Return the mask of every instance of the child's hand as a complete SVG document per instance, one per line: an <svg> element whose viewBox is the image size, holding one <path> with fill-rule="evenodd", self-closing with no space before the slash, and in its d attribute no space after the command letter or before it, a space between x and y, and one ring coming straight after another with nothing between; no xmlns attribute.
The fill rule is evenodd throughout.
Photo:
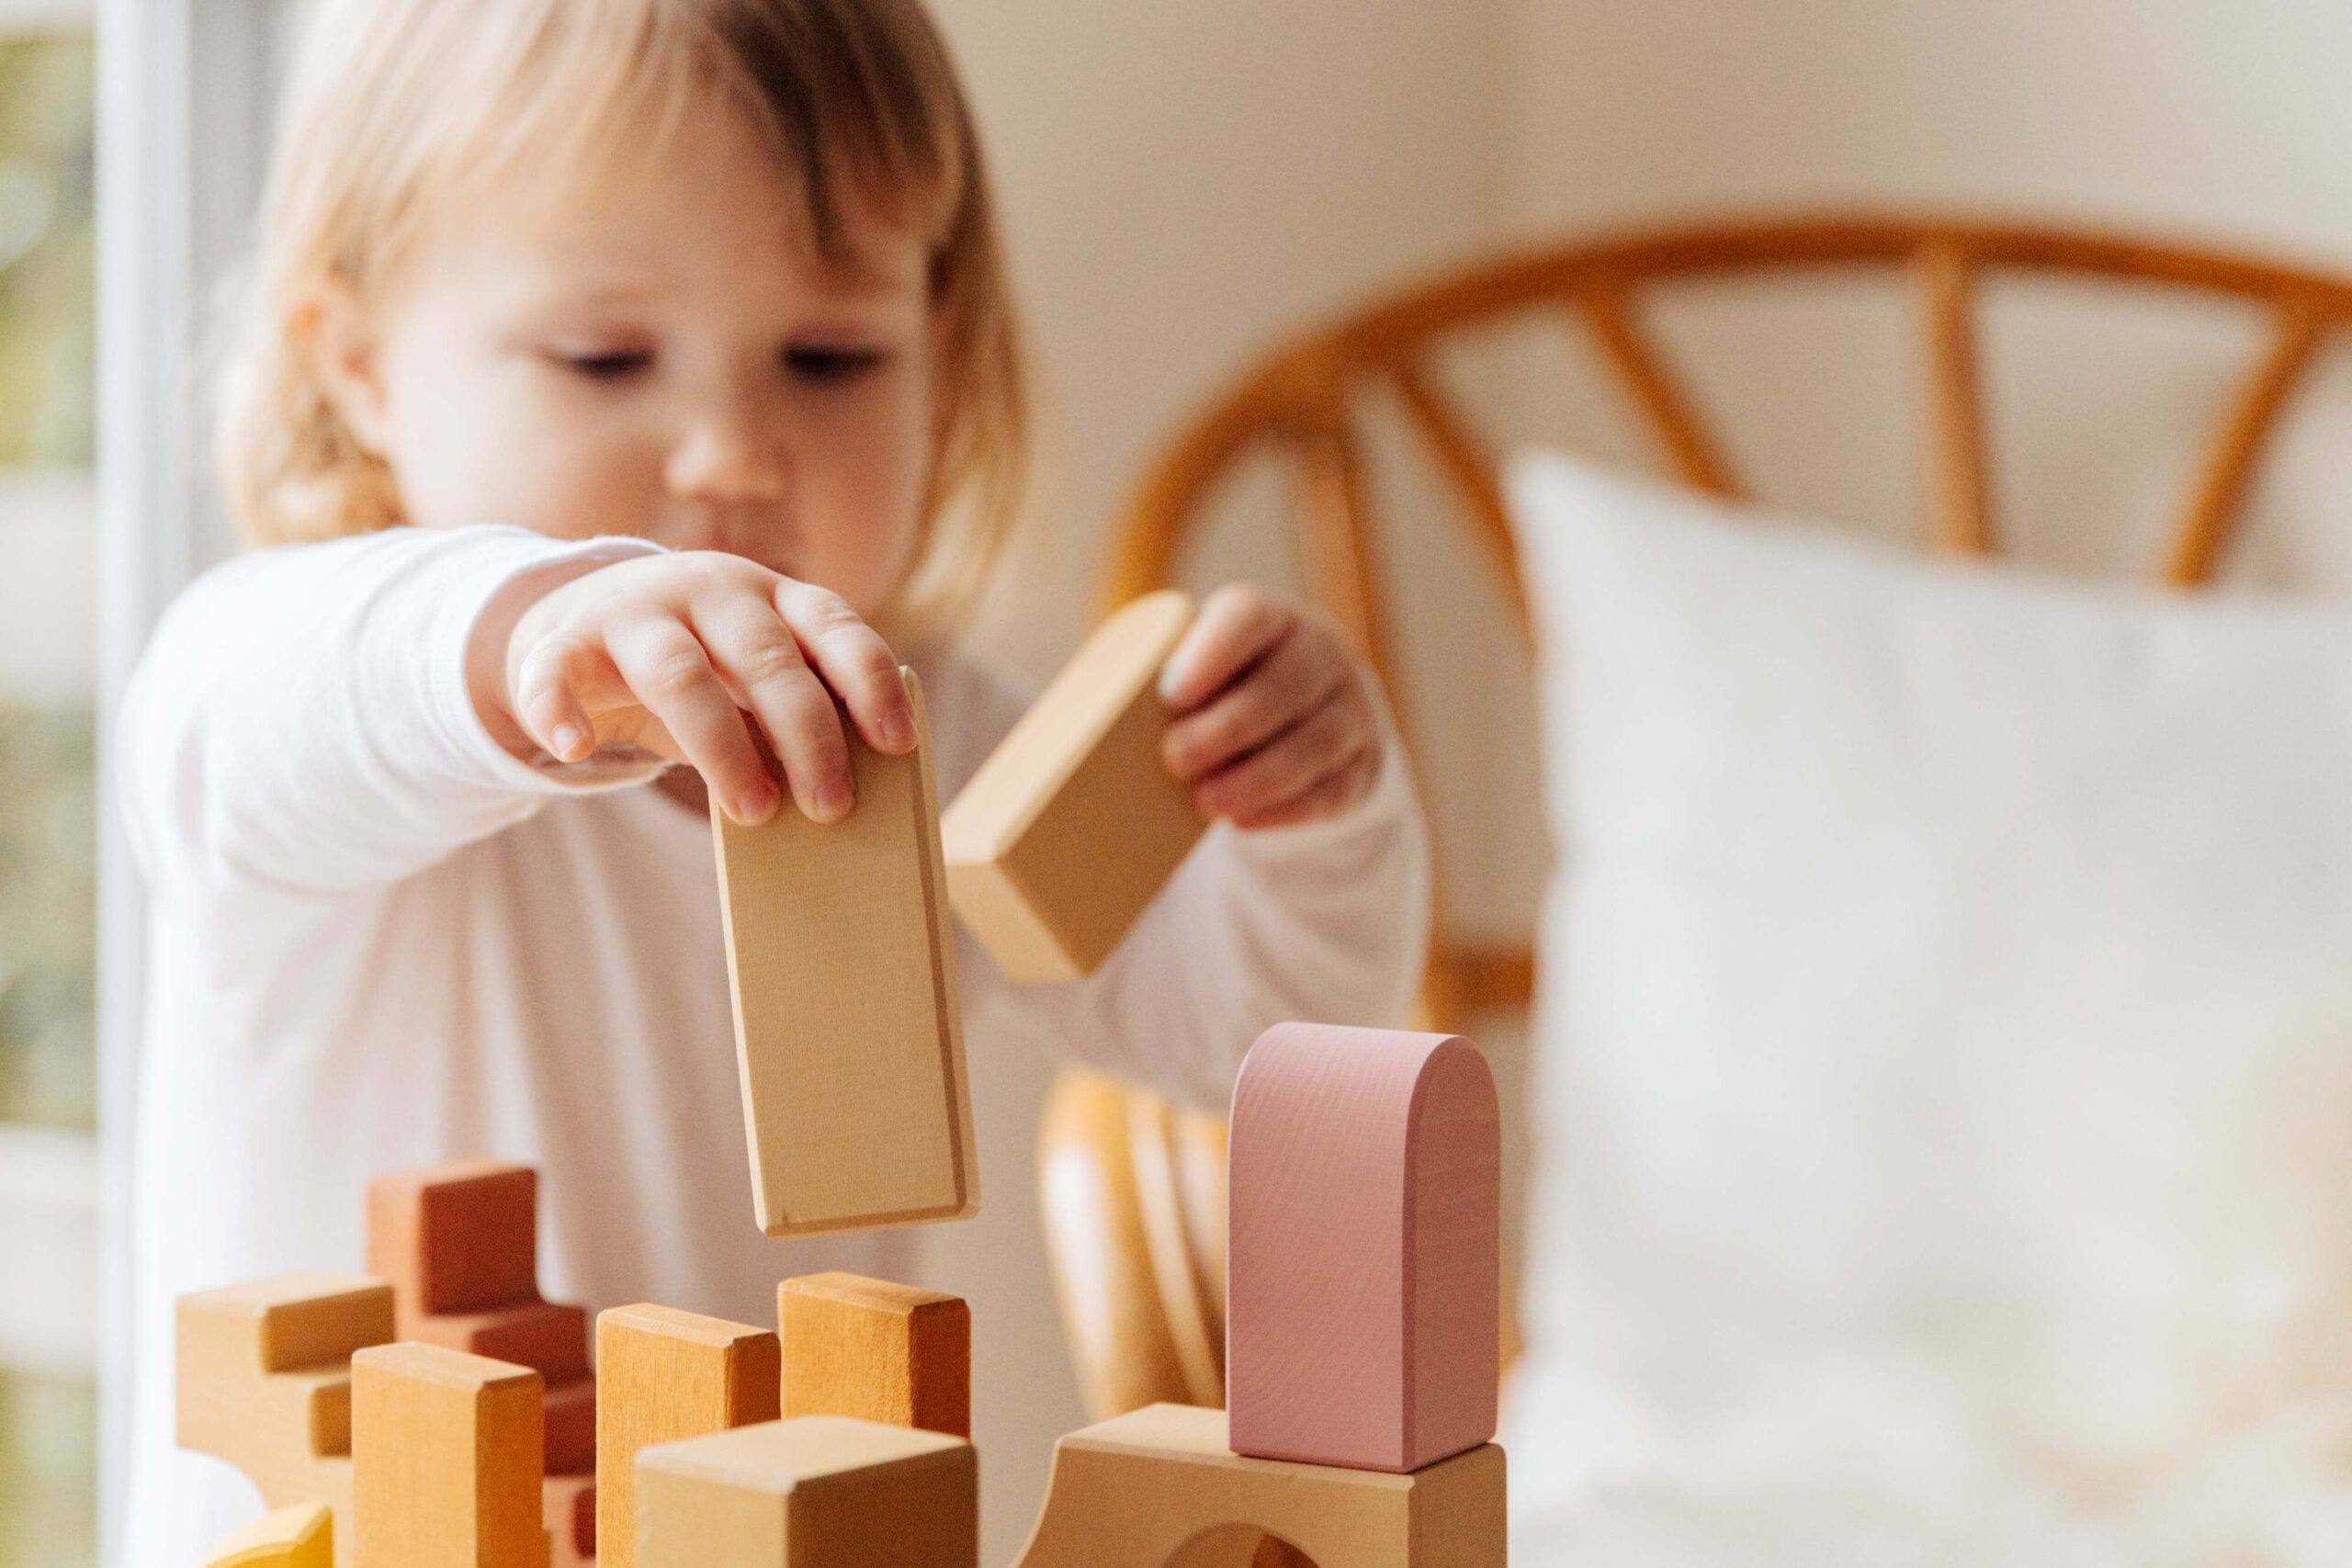
<svg viewBox="0 0 2352 1568"><path fill-rule="evenodd" d="M1194 807L1205 817L1227 817L1243 830L1287 826L1334 817L1363 799L1379 773L1383 739L1366 676L1335 628L1298 605L1254 587L1234 585L1212 593L1160 673L1160 694L1176 716L1164 739L1163 758L1173 774L1191 788Z"/></svg>
<svg viewBox="0 0 2352 1568"><path fill-rule="evenodd" d="M868 744L886 754L904 754L916 741L910 707L892 649L839 596L724 552L683 552L631 558L603 566L548 589L514 615L492 701L534 744L562 761L579 761L601 744L629 744L695 767L732 818L749 825L772 818L783 798L749 721L754 718L800 810L820 823L848 816L854 797L838 698Z"/></svg>

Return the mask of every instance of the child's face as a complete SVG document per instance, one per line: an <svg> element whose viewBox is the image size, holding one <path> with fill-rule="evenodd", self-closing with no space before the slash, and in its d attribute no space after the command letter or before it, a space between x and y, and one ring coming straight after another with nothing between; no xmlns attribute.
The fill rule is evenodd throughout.
<svg viewBox="0 0 2352 1568"><path fill-rule="evenodd" d="M872 222L861 226L855 275L825 267L806 241L802 212L753 125L733 108L713 101L689 111L662 159L637 160L556 207L532 201L451 220L379 310L322 334L339 403L391 467L409 520L431 527L503 521L561 538L628 533L684 549L725 550L835 591L869 615L899 587L914 556L931 457L928 250L918 236Z"/></svg>

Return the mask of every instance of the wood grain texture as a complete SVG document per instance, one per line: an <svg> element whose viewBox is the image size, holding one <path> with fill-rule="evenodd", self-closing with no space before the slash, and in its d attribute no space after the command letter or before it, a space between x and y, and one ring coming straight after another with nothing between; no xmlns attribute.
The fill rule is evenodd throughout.
<svg viewBox="0 0 2352 1568"><path fill-rule="evenodd" d="M942 829L950 893L957 914L1005 975L1018 982L1069 981L1089 975L1114 951L1204 829L1184 789L1166 769L1159 750L1170 717L1156 691L1159 671L1191 623L1194 607L1181 592L1148 594L1108 616L997 747L943 816Z"/></svg>
<svg viewBox="0 0 2352 1568"><path fill-rule="evenodd" d="M661 1306L641 1304L607 1310L597 1318L598 1396L596 1530L604 1568L634 1568L636 1558L636 1458L640 1450L778 1418L781 1375L780 1340L775 1332Z"/></svg>
<svg viewBox="0 0 2352 1568"><path fill-rule="evenodd" d="M1475 1047L1459 1037L1293 1023L1267 1030L1246 1058L1235 1095L1231 1140L1227 1399L1235 1450L1253 1456L1391 1472L1408 1472L1487 1441L1495 1432L1499 1367L1499 1120L1493 1077Z"/></svg>
<svg viewBox="0 0 2352 1568"><path fill-rule="evenodd" d="M783 1359L781 1382L782 1416L839 1416L965 1438L970 1436L971 1325L968 1305L959 1297L836 1271L786 1280L778 1289L778 1312Z"/></svg>
<svg viewBox="0 0 2352 1568"><path fill-rule="evenodd" d="M921 741L911 755L888 759L850 739L857 807L847 821L822 827L787 807L765 826L747 829L713 811L757 1222L773 1237L967 1217L978 1207L978 1180L928 727L918 683L906 672Z"/></svg>
<svg viewBox="0 0 2352 1568"><path fill-rule="evenodd" d="M1017 1568L1162 1568L1193 1542L1237 1523L1270 1532L1326 1568L1501 1568L1505 1562L1505 1464L1501 1449L1488 1443L1405 1475L1246 1458L1229 1450L1223 1412L1162 1404L1065 1437L1057 1446L1047 1501ZM1264 1544L1227 1535L1243 1551ZM1275 1544L1274 1559L1290 1555Z"/></svg>
<svg viewBox="0 0 2352 1568"><path fill-rule="evenodd" d="M334 1561L333 1513L324 1504L304 1504L276 1510L217 1544L207 1555L204 1568L332 1568Z"/></svg>
<svg viewBox="0 0 2352 1568"><path fill-rule="evenodd" d="M181 1297L175 1307L176 1443L226 1461L251 1480L267 1508L324 1503L337 1519L331 1546L339 1565L351 1562L351 1354L390 1341L394 1329L393 1292L377 1280L301 1273Z"/></svg>
<svg viewBox="0 0 2352 1568"><path fill-rule="evenodd" d="M527 1167L469 1158L379 1179L369 1185L368 1202L368 1262L370 1272L390 1282L396 1291L401 1338L419 1337L419 1320L431 1315L510 1307L538 1301L536 1279L537 1172Z"/></svg>
<svg viewBox="0 0 2352 1568"><path fill-rule="evenodd" d="M352 1359L354 1503L357 1568L545 1568L550 1555L543 1515L542 1381L533 1370L432 1346L404 1342L359 1351Z"/></svg>
<svg viewBox="0 0 2352 1568"><path fill-rule="evenodd" d="M638 1568L976 1568L978 1550L977 1462L969 1443L940 1435L830 1416L761 1424L643 1450L638 1457Z"/></svg>

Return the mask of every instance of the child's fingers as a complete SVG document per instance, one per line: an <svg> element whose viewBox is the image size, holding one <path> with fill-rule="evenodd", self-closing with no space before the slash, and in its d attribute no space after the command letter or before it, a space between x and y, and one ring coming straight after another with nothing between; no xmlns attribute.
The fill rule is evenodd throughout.
<svg viewBox="0 0 2352 1568"><path fill-rule="evenodd" d="M1358 705L1342 698L1327 703L1251 753L1194 785L1192 797L1196 809L1206 817L1231 817L1240 820L1295 798L1377 741L1374 731L1357 711Z"/></svg>
<svg viewBox="0 0 2352 1568"><path fill-rule="evenodd" d="M607 635L606 642L614 662L640 704L664 727L688 762L696 768L730 817L748 826L772 818L782 798L731 695L727 692L702 645L680 620L652 616Z"/></svg>
<svg viewBox="0 0 2352 1568"><path fill-rule="evenodd" d="M814 820L830 822L848 814L854 806L854 785L841 719L831 694L807 663L797 640L760 594L737 594L696 604L692 624L713 664L733 689L734 698L755 715L800 809Z"/></svg>
<svg viewBox="0 0 2352 1568"><path fill-rule="evenodd" d="M531 648L513 679L514 716L533 742L560 761L573 762L583 759L594 749L594 724L582 694L592 684L617 682L618 678L601 650L571 637L551 637Z"/></svg>
<svg viewBox="0 0 2352 1568"><path fill-rule="evenodd" d="M1333 698L1351 676L1347 656L1334 639L1293 635L1283 639L1251 669L1247 678L1230 685L1212 701L1171 723L1162 742L1163 761L1180 781L1189 784L1242 757Z"/></svg>
<svg viewBox="0 0 2352 1568"><path fill-rule="evenodd" d="M774 606L798 642L801 652L849 713L867 744L885 754L899 755L912 750L916 740L911 706L898 659L882 637L839 595L812 585L787 579L776 587Z"/></svg>
<svg viewBox="0 0 2352 1568"><path fill-rule="evenodd" d="M1380 750L1374 746L1338 768L1291 800L1233 818L1235 826L1248 832L1294 826L1334 816L1355 804L1370 791L1380 763Z"/></svg>
<svg viewBox="0 0 2352 1568"><path fill-rule="evenodd" d="M1229 585L1212 592L1162 669L1159 688L1163 701L1176 713L1184 714L1203 705L1235 681L1297 628L1298 614L1290 604L1250 585Z"/></svg>

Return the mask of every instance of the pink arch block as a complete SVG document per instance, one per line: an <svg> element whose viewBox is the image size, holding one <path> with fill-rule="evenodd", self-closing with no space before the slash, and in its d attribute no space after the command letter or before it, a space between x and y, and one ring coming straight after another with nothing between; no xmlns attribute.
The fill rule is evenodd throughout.
<svg viewBox="0 0 2352 1568"><path fill-rule="evenodd" d="M1475 1045L1459 1037L1287 1022L1262 1033L1245 1062L1234 1098L1230 1149L1227 1384L1230 1447L1247 1456L1396 1472L1409 1472L1487 1442L1496 1432L1499 1362L1499 1119L1493 1077Z"/></svg>

